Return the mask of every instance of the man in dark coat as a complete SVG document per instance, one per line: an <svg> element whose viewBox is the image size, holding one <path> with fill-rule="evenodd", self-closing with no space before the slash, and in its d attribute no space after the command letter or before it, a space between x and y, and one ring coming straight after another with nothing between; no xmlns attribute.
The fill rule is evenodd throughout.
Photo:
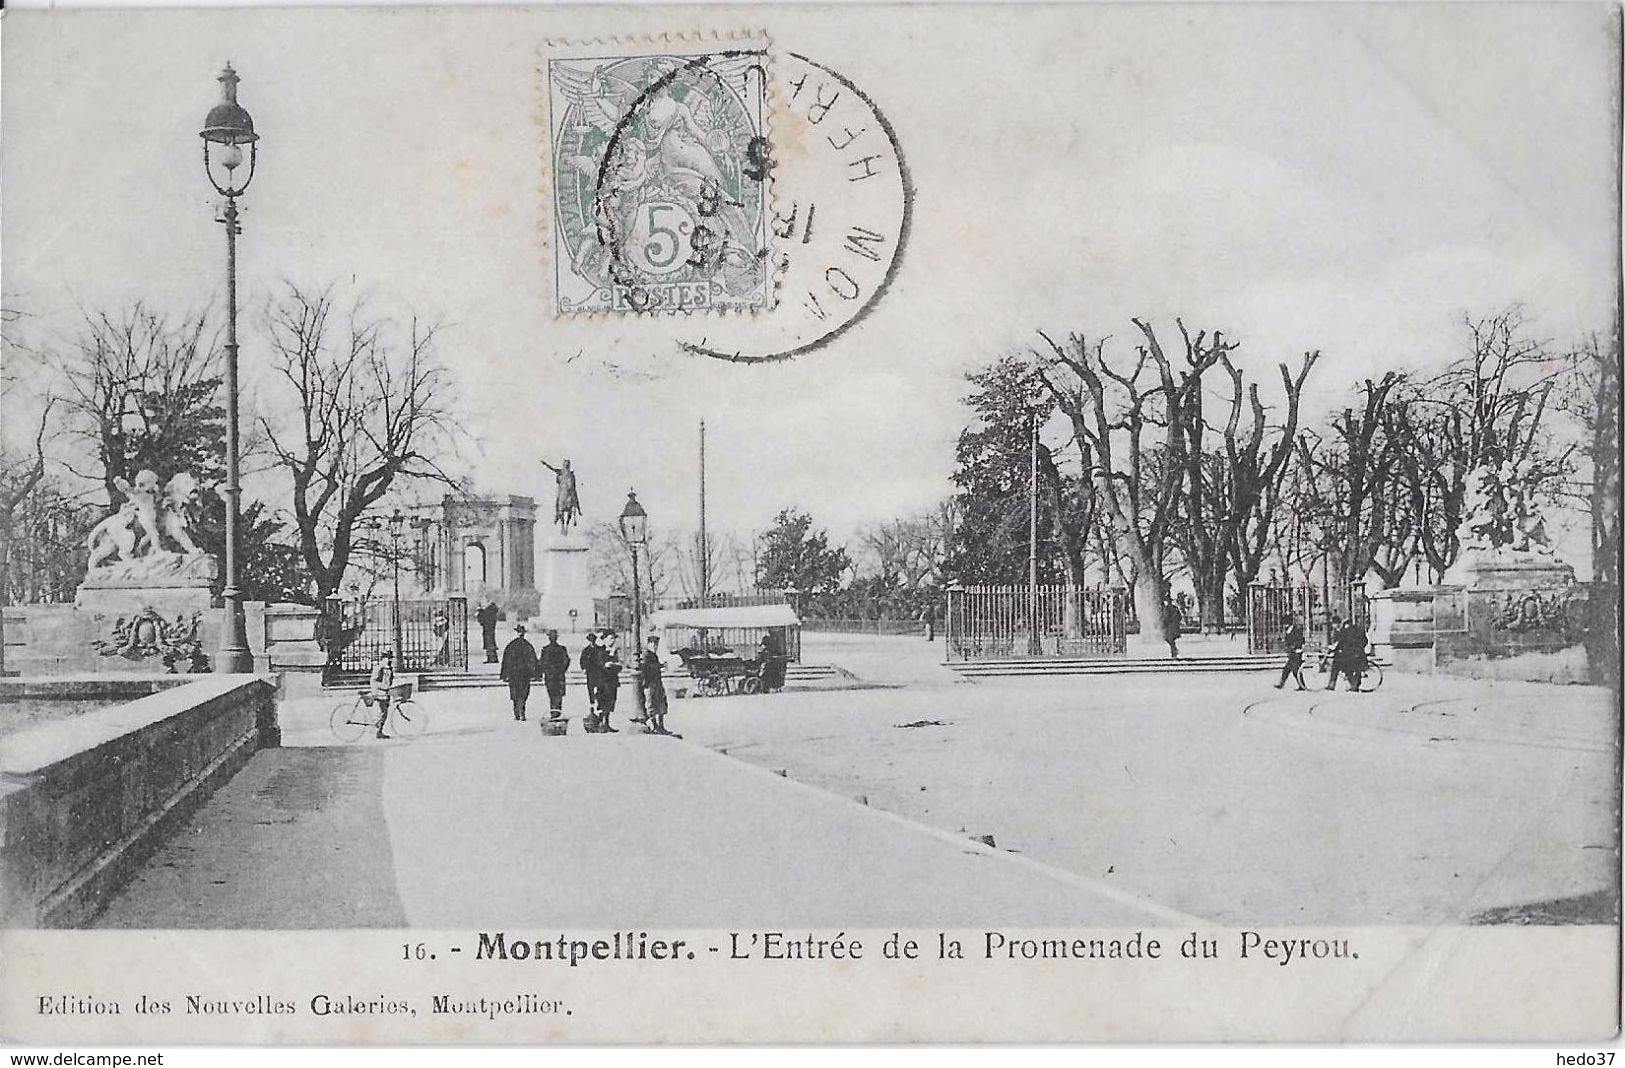
<svg viewBox="0 0 1625 1068"><path fill-rule="evenodd" d="M515 720L526 721L526 707L532 679L537 675L537 652L525 636L524 624L516 624L515 629L516 636L504 649L501 661L500 678L508 684Z"/></svg>
<svg viewBox="0 0 1625 1068"><path fill-rule="evenodd" d="M599 731L604 732L619 732L609 724L610 718L616 707L622 667L615 631L605 631L599 661L599 682L596 696L599 716Z"/></svg>
<svg viewBox="0 0 1625 1068"><path fill-rule="evenodd" d="M1181 631L1183 619L1181 611L1171 597L1165 597L1162 609L1164 632L1164 638L1169 648L1171 658L1179 658L1177 643Z"/></svg>
<svg viewBox="0 0 1625 1068"><path fill-rule="evenodd" d="M773 693L783 688L785 677L785 659L773 634L763 634L756 659L762 693Z"/></svg>
<svg viewBox="0 0 1625 1068"><path fill-rule="evenodd" d="M1295 615L1288 614L1286 618L1286 629L1283 636L1283 642L1287 655L1287 660L1275 689L1283 689L1289 678L1295 679L1299 691L1308 689L1302 675L1303 653L1305 642L1305 634Z"/></svg>
<svg viewBox="0 0 1625 1068"><path fill-rule="evenodd" d="M474 614L481 629L483 647L486 655L485 662L489 664L498 662L496 631L498 612L497 604L489 602Z"/></svg>
<svg viewBox="0 0 1625 1068"><path fill-rule="evenodd" d="M599 728L599 704L598 695L601 678L601 664L603 651L597 643L597 634L589 630L585 637L586 644L580 654L579 665L584 675L589 707L589 713L584 723L584 728L589 732L597 732Z"/></svg>
<svg viewBox="0 0 1625 1068"><path fill-rule="evenodd" d="M664 719L667 709L667 696L663 685L662 666L658 650L659 636L649 636L640 664L640 679L645 695L646 733L667 734Z"/></svg>
<svg viewBox="0 0 1625 1068"><path fill-rule="evenodd" d="M1333 636L1327 690L1334 690L1339 672L1346 677L1352 692L1360 692L1366 661L1366 649L1368 637L1364 628L1351 618L1336 629Z"/></svg>
<svg viewBox="0 0 1625 1068"><path fill-rule="evenodd" d="M538 653L539 668L549 698L550 718L557 720L561 715L566 686L566 677L572 663L567 648L558 642L558 631L549 629L547 633L548 641Z"/></svg>

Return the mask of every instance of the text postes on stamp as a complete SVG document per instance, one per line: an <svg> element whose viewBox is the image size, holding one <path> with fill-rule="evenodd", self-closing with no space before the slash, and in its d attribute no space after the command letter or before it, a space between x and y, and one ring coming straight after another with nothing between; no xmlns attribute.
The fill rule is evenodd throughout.
<svg viewBox="0 0 1625 1068"><path fill-rule="evenodd" d="M768 56L765 40L661 41L645 51L614 43L549 53L545 61L552 179L553 271L559 311L657 312L771 308L775 295L769 223L771 156L768 140Z"/></svg>

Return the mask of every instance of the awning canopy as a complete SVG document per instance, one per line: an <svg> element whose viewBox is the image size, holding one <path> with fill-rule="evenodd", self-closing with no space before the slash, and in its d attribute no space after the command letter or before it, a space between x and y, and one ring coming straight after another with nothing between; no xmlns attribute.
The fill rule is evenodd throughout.
<svg viewBox="0 0 1625 1068"><path fill-rule="evenodd" d="M701 608L664 610L654 613L649 620L649 625L656 629L679 627L693 629L770 628L800 626L800 621L793 608L787 604Z"/></svg>

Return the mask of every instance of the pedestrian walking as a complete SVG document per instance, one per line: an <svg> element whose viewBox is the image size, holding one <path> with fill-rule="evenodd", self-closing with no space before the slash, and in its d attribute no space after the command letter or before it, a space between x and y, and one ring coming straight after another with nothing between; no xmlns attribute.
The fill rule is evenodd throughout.
<svg viewBox="0 0 1625 1068"><path fill-rule="evenodd" d="M1179 655L1177 644L1182 625L1182 614L1170 595L1165 596L1162 609L1165 638L1169 648L1171 658L1177 659Z"/></svg>
<svg viewBox="0 0 1625 1068"><path fill-rule="evenodd" d="M557 630L551 629L547 631L548 641L538 653L539 668L548 696L551 720L560 718L566 689L566 678L571 665L570 655L566 647L559 643Z"/></svg>
<svg viewBox="0 0 1625 1068"><path fill-rule="evenodd" d="M663 685L662 664L659 654L659 636L649 636L640 664L640 680L644 690L646 702L646 718L645 733L668 734L664 721L667 708L667 696Z"/></svg>
<svg viewBox="0 0 1625 1068"><path fill-rule="evenodd" d="M389 714L393 685L394 669L392 653L388 651L382 651L377 656L370 674L366 699L378 707L378 717L376 723L376 738L387 739L384 729Z"/></svg>
<svg viewBox="0 0 1625 1068"><path fill-rule="evenodd" d="M498 663L496 629L499 611L495 602L489 602L475 613L476 620L481 628L482 642L485 654L485 663L490 664Z"/></svg>
<svg viewBox="0 0 1625 1068"><path fill-rule="evenodd" d="M500 677L508 686L515 720L523 722L527 719L526 706L532 680L538 672L537 652L525 636L526 630L522 623L515 625L515 638L510 641L503 651L500 669Z"/></svg>
<svg viewBox="0 0 1625 1068"><path fill-rule="evenodd" d="M1286 618L1286 628L1282 639L1287 653L1287 660L1275 689L1283 689L1289 678L1296 680L1296 689L1302 691L1307 689L1302 673L1303 653L1305 642L1305 634L1295 615L1288 614Z"/></svg>
<svg viewBox="0 0 1625 1068"><path fill-rule="evenodd" d="M597 695L599 722L599 732L618 733L610 723L610 718L616 707L622 666L618 648L618 640L614 631L608 631L603 634L599 661L599 682Z"/></svg>
<svg viewBox="0 0 1625 1068"><path fill-rule="evenodd" d="M1348 680L1350 692L1360 692L1365 668L1368 637L1364 629L1352 618L1336 627L1332 638L1330 668L1326 690L1333 690L1340 673Z"/></svg>

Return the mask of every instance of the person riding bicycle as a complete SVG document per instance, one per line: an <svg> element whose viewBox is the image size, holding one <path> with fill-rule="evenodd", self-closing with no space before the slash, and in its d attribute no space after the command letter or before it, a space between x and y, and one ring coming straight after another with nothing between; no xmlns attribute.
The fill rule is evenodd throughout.
<svg viewBox="0 0 1625 1068"><path fill-rule="evenodd" d="M389 714L394 676L394 668L391 652L385 651L379 653L372 669L365 697L369 703L376 703L379 713L376 723L376 737L380 739L388 738L383 730Z"/></svg>
<svg viewBox="0 0 1625 1068"><path fill-rule="evenodd" d="M1367 670L1368 652L1368 636L1363 626L1352 618L1337 627L1333 634L1327 690L1334 690L1339 672L1347 678L1351 692L1360 692L1362 679Z"/></svg>

